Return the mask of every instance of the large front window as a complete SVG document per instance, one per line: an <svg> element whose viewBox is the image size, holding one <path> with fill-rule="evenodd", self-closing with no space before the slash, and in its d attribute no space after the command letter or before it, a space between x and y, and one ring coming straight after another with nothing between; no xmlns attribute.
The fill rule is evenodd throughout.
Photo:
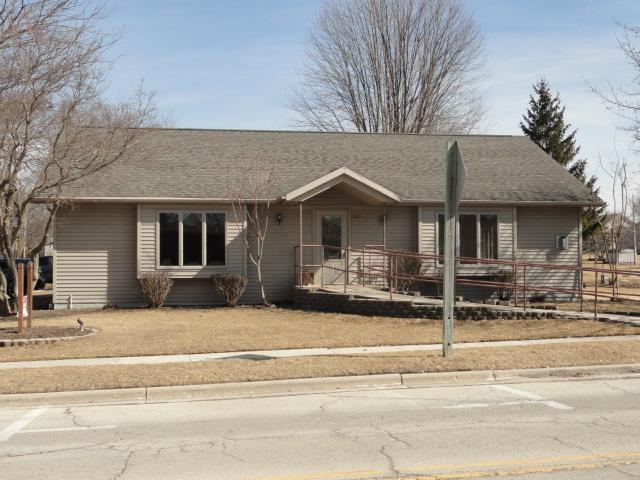
<svg viewBox="0 0 640 480"><path fill-rule="evenodd" d="M225 246L226 242L225 229L225 214L221 212L186 212L160 212L158 216L159 230L159 266L166 267L188 267L225 266Z"/></svg>
<svg viewBox="0 0 640 480"><path fill-rule="evenodd" d="M470 258L493 259L498 259L498 218L496 214L460 214L458 217L458 247L457 256ZM444 255L444 214L438 214L438 255Z"/></svg>

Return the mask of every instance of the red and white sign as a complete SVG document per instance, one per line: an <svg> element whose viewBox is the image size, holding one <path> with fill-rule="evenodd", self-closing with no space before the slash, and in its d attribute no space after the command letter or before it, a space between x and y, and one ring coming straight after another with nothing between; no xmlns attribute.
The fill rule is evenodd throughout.
<svg viewBox="0 0 640 480"><path fill-rule="evenodd" d="M28 297L25 295L23 298L22 304L23 318L28 318ZM19 312L17 312L16 315L17 318L19 316Z"/></svg>

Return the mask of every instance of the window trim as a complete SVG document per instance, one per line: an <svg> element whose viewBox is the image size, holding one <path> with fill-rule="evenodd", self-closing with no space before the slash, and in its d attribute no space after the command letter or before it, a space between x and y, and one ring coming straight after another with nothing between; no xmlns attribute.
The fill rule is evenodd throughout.
<svg viewBox="0 0 640 480"><path fill-rule="evenodd" d="M156 209L155 222L155 268L159 270L180 271L225 270L228 266L228 211L223 209L204 209L200 208L188 209L183 208L179 209L163 208ZM178 214L179 218L178 229L179 234L178 249L179 265L171 266L160 264L160 213L171 213ZM183 265L183 215L191 213L201 214L202 228L201 227L202 243L202 265ZM207 213L214 214L224 214L224 246L225 248L223 265L206 265L206 236L207 232L206 217Z"/></svg>
<svg viewBox="0 0 640 480"><path fill-rule="evenodd" d="M456 249L455 256L460 257L460 234L459 215L474 215L476 218L476 258L482 260L493 260L491 259L483 259L481 256L481 232L480 215L492 215L496 216L497 226L497 242L496 244L497 260L501 259L500 241L501 227L501 216L499 212L493 211L486 211L481 211L470 212L460 211L456 217ZM440 253L439 239L440 233L439 223L438 219L440 215L445 215L444 209L435 211L435 242L436 262L438 266L442 266L443 262L438 256L444 255L444 252ZM463 265L468 266L473 264L465 262ZM481 262L479 265L487 265Z"/></svg>

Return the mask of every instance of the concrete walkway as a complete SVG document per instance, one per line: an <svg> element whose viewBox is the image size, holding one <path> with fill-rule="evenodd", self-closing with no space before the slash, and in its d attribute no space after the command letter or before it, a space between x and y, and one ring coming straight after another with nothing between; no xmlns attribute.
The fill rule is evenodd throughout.
<svg viewBox="0 0 640 480"><path fill-rule="evenodd" d="M0 363L0 370L11 369L76 366L153 364L208 361L219 360L245 359L257 361L278 358L313 356L327 356L356 355L376 353L390 353L416 351L436 351L442 348L442 344L417 344L413 345L378 346L366 347L315 348L247 351L212 353L143 356L67 359L6 362ZM455 344L454 349L485 348L572 343L619 341L640 341L640 335L624 335L618 336L579 337L549 339L459 343Z"/></svg>

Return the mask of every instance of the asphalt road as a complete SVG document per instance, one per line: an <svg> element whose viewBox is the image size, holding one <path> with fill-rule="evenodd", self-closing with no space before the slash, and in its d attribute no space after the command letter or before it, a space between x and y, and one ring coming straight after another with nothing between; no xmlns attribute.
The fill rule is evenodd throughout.
<svg viewBox="0 0 640 480"><path fill-rule="evenodd" d="M404 388L175 403L74 407L0 408L0 479L229 479L312 480L361 479L385 477L438 478L586 479L617 479L640 478L640 378L422 388Z"/></svg>

